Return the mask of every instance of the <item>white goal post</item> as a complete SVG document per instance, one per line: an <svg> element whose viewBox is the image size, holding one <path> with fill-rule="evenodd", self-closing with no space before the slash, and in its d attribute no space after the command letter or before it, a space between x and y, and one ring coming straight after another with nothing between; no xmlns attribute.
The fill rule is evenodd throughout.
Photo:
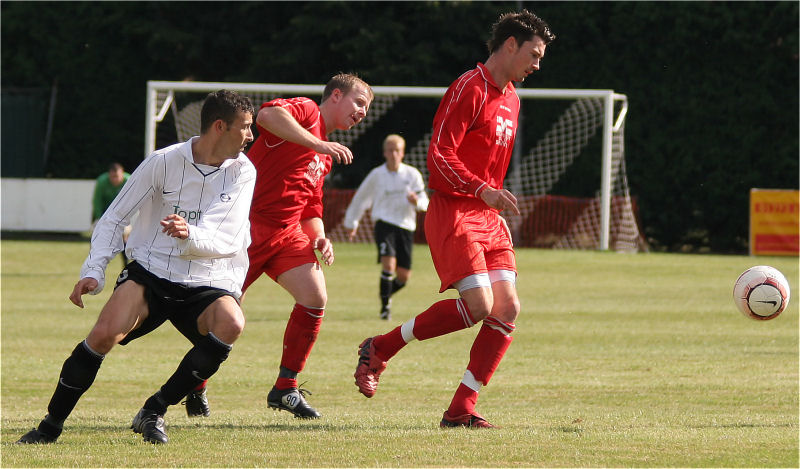
<svg viewBox="0 0 800 469"><path fill-rule="evenodd" d="M624 125L628 108L627 97L612 90L572 89L534 89L518 88L517 92L521 99L569 100L575 102L531 150L522 162L515 165L506 176L506 187L513 193L525 193L544 196L590 138L599 131L601 135L600 176L597 194L597 235L582 234L569 241L556 241L552 247L609 250L612 235L612 205L616 205L618 197L622 201L624 226L614 230L624 232L622 239L611 248L620 251L635 251L646 250L631 205L624 165ZM146 102L145 157L155 150L157 127L171 109L175 117L177 133L180 140L199 133L199 109L188 118L179 119L180 113L176 101L176 93L196 93L196 102L201 102L205 96L200 94L223 89L234 90L253 98L257 109L261 101L275 97L321 96L324 85L236 83L222 82L148 81ZM375 100L368 116L377 120L401 98L436 98L436 103L446 91L446 87L372 86ZM408 161L416 151L417 160L427 152L427 141L419 141L416 146L410 140L407 144L406 162L415 166L428 176L424 161ZM346 133L334 132L329 138L348 145L358 137L357 127ZM538 161L544 158L550 160L550 148L559 145L572 147L566 156L558 156L555 163ZM534 188L528 187L528 180L548 171L553 171L552 181L544 181L542 187ZM180 121L190 121L191 132L181 128ZM582 215L572 222L576 225L587 224ZM514 220L512 230L526 221ZM429 126L434 117L426 116ZM372 125L365 122L360 127ZM526 125L521 119L520 126Z"/></svg>

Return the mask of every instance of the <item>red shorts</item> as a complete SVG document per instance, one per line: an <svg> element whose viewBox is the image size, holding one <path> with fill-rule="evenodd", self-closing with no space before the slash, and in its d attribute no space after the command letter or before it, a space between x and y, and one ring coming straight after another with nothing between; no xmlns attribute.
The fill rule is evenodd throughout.
<svg viewBox="0 0 800 469"><path fill-rule="evenodd" d="M506 223L495 210L491 209L480 199L450 196L434 193L430 201L424 224L426 237L434 265L441 282L440 293L452 287L453 283L474 274L485 273L491 270L510 270L516 272L515 256L510 233Z"/></svg>
<svg viewBox="0 0 800 469"><path fill-rule="evenodd" d="M317 258L309 238L302 230L299 224L293 224L280 228L255 223L251 223L251 243L248 249L249 267L242 290L244 291L264 273L276 281L279 275L295 267L310 263L318 263Z"/></svg>

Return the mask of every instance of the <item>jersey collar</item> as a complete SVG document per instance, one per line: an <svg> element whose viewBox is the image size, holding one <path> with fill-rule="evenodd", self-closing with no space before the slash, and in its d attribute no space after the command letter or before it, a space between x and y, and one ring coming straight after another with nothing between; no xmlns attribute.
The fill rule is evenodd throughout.
<svg viewBox="0 0 800 469"><path fill-rule="evenodd" d="M502 94L504 94L504 92L496 83L494 79L486 66L482 63L478 61L477 67L482 75L486 81ZM506 91L515 91L514 81L510 81L506 87Z"/></svg>
<svg viewBox="0 0 800 469"><path fill-rule="evenodd" d="M191 164L196 164L194 161L192 149L192 144L194 140L199 138L199 136L193 136L188 140L180 147L181 153L187 161ZM218 168L223 169L237 162L242 161L242 157L246 157L245 153L239 152L236 158L230 158L225 160Z"/></svg>
<svg viewBox="0 0 800 469"><path fill-rule="evenodd" d="M486 66L482 63L478 61L477 67L484 79L496 89L501 92L503 92L496 83L494 79Z"/></svg>

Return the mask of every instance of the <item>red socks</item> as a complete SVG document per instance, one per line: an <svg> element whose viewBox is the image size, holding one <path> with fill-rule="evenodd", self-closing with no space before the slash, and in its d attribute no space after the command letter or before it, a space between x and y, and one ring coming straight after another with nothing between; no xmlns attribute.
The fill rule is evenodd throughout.
<svg viewBox="0 0 800 469"><path fill-rule="evenodd" d="M302 371L316 341L324 314L324 309L307 308L301 305L295 304L286 327L283 342L283 352L281 360L281 366L297 372Z"/></svg>
<svg viewBox="0 0 800 469"><path fill-rule="evenodd" d="M470 360L467 369L472 372L475 379L484 385L488 384L492 376L513 340L510 334L515 328L514 324L505 323L490 316L483 320L483 324L473 343L470 353Z"/></svg>
<svg viewBox="0 0 800 469"><path fill-rule="evenodd" d="M421 313L406 323L383 335L375 336L374 343L377 356L386 362L409 342L414 339L425 340L470 327L476 324L465 304L460 298L443 300L435 303L425 311Z"/></svg>
<svg viewBox="0 0 800 469"><path fill-rule="evenodd" d="M479 393L467 386L462 381L459 385L448 409L447 412L451 417L458 417L467 414L473 413L476 405Z"/></svg>
<svg viewBox="0 0 800 469"><path fill-rule="evenodd" d="M483 324L474 341L470 353L470 360L464 376L452 400L447 412L453 417L474 413L480 388L488 384L513 340L510 335L515 328L515 324L504 322L490 316L483 320ZM470 327L476 324L465 303L459 298L443 300L433 304L430 308L409 321L387 333L374 337L375 354L382 360L387 361L408 343L414 339L423 340L428 339Z"/></svg>
<svg viewBox="0 0 800 469"><path fill-rule="evenodd" d="M275 384L275 387L280 390L290 389L299 387L296 379L288 378L278 377Z"/></svg>
<svg viewBox="0 0 800 469"><path fill-rule="evenodd" d="M505 354L513 339L509 334L515 329L514 324L502 322L492 317L487 317L473 343L470 353L470 360L463 378L451 402L447 413L452 416L457 416L474 413L475 407L480 389L483 385L487 385Z"/></svg>

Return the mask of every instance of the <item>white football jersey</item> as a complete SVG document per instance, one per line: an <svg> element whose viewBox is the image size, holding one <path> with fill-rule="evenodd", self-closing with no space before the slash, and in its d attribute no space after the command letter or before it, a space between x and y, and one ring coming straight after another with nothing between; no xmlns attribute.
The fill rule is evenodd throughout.
<svg viewBox="0 0 800 469"><path fill-rule="evenodd" d="M219 167L195 164L192 155L192 142L197 136L188 140L156 151L144 160L132 174L121 191L98 222L92 236L90 252L81 270L81 278L90 277L98 279L98 287L92 294L98 294L104 287L106 266L123 248L122 233L136 214L125 250L129 259L134 260L156 276L188 286L210 286L227 290L239 297L249 264L247 250L250 243L249 213L256 177L255 167L243 153L232 159L225 160ZM170 214L178 214L189 223L189 237L185 240L171 237L162 232L160 221Z"/></svg>
<svg viewBox="0 0 800 469"><path fill-rule="evenodd" d="M374 168L367 176L357 190L345 214L344 226L349 229L356 228L360 219L366 210L371 207L371 218L376 221L380 220L413 232L416 228L416 211L426 211L429 201L425 189L423 179L420 172L412 166L402 163L396 172L389 171L386 164ZM416 206L410 204L407 198L409 192L415 192L418 198Z"/></svg>

